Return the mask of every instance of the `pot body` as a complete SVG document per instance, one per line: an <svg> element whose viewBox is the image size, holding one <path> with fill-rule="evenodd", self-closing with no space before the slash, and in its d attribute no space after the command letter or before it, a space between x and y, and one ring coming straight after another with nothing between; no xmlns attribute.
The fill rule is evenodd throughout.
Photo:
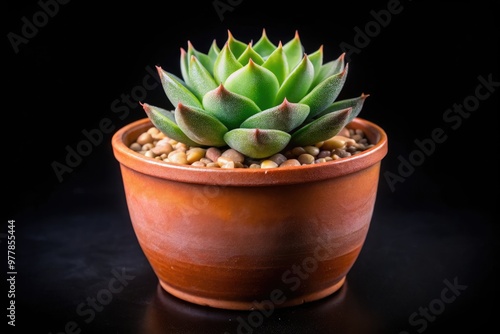
<svg viewBox="0 0 500 334"><path fill-rule="evenodd" d="M381 161L387 151L387 140L385 132L373 123L357 118L350 125L363 129L375 146L353 157L315 165L270 169L218 169L169 164L145 157L129 149L128 145L152 124L147 119L139 120L126 126L115 133L112 140L115 157L119 161L130 218L139 243L162 287L174 296L193 303L219 308L239 310L279 308L296 305L326 297L339 289L358 256L366 238L375 205Z"/></svg>

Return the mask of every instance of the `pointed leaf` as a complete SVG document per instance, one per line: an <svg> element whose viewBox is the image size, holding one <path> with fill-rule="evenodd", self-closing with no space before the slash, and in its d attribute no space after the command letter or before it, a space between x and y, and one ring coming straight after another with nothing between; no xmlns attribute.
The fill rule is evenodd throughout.
<svg viewBox="0 0 500 334"><path fill-rule="evenodd" d="M228 44L226 43L217 57L214 64L214 77L216 82L220 84L225 82L228 76L234 72L243 67L243 65L241 64L230 50Z"/></svg>
<svg viewBox="0 0 500 334"><path fill-rule="evenodd" d="M164 91L167 97L172 104L172 106L176 106L179 102L191 106L198 107L202 107L200 100L186 87L184 82L179 78L173 74L165 71L160 66L156 66Z"/></svg>
<svg viewBox="0 0 500 334"><path fill-rule="evenodd" d="M183 80L188 86L190 85L189 76L188 62L187 53L184 48L180 48L180 65L181 73Z"/></svg>
<svg viewBox="0 0 500 334"><path fill-rule="evenodd" d="M344 52L335 60L333 60L327 63L322 65L320 69L315 72L315 78L311 87L315 86L327 78L331 76L341 72L344 70L345 66L344 64L345 52Z"/></svg>
<svg viewBox="0 0 500 334"><path fill-rule="evenodd" d="M195 56L203 66L213 77L213 62L211 58L208 55L196 50L190 41L188 41L188 49L187 56L189 60L193 56Z"/></svg>
<svg viewBox="0 0 500 334"><path fill-rule="evenodd" d="M318 114L331 105L335 100L342 89L345 82L348 70L347 64L344 71L329 77L323 81L311 90L304 98L299 101L299 103L303 103L309 105L311 109L309 114L308 119L310 119Z"/></svg>
<svg viewBox="0 0 500 334"><path fill-rule="evenodd" d="M247 97L254 101L261 110L269 108L274 105L274 100L279 88L279 84L277 78L272 72L250 60L247 65L233 73L226 79L225 86L230 91Z"/></svg>
<svg viewBox="0 0 500 334"><path fill-rule="evenodd" d="M199 146L200 144L192 140L184 134L176 123L174 114L171 111L145 103L140 103L152 123L155 127L168 137L170 138L191 146Z"/></svg>
<svg viewBox="0 0 500 334"><path fill-rule="evenodd" d="M255 44L253 48L257 52L261 55L263 59L265 59L273 53L276 48L276 47L268 38L265 29L263 29L262 34L260 38Z"/></svg>
<svg viewBox="0 0 500 334"><path fill-rule="evenodd" d="M304 49L301 43L299 36L298 31L296 31L293 39L286 43L283 47L285 53L287 57L288 65L288 69L290 73L293 70L297 64L299 64L302 58L304 53Z"/></svg>
<svg viewBox="0 0 500 334"><path fill-rule="evenodd" d="M236 58L238 58L245 50L247 46L247 44L235 39L231 32L228 29L228 38L226 43L228 44L229 48Z"/></svg>
<svg viewBox="0 0 500 334"><path fill-rule="evenodd" d="M275 103L279 103L285 99L291 102L297 102L303 98L308 91L311 84L314 78L314 69L313 65L306 54L303 59L299 65L293 70L285 80L281 86L276 96Z"/></svg>
<svg viewBox="0 0 500 334"><path fill-rule="evenodd" d="M292 134L291 142L295 145L302 146L313 145L317 143L328 139L338 134L347 123L352 108L347 108L331 113L325 115L309 123Z"/></svg>
<svg viewBox="0 0 500 334"><path fill-rule="evenodd" d="M243 53L238 57L238 61L243 65L246 65L249 61L251 59L257 64L262 65L264 62L263 58L256 52L255 52L252 47L250 42L247 47Z"/></svg>
<svg viewBox="0 0 500 334"><path fill-rule="evenodd" d="M271 53L262 66L268 69L273 72L277 79L280 85L281 85L289 73L287 59L282 46L281 41L277 48Z"/></svg>
<svg viewBox="0 0 500 334"><path fill-rule="evenodd" d="M354 118L358 116L363 106L364 102L370 95L362 93L359 97L347 99L339 101L334 102L330 107L327 108L322 112L315 116L320 117L329 113L339 110L351 107L352 109L347 123L350 123Z"/></svg>
<svg viewBox="0 0 500 334"><path fill-rule="evenodd" d="M214 64L217 57L220 52L220 51L219 47L218 47L215 39L214 39L209 50L208 55L210 57L212 64Z"/></svg>
<svg viewBox="0 0 500 334"><path fill-rule="evenodd" d="M209 91L214 89L218 86L212 76L208 71L195 56L191 56L189 67L189 74L190 86L193 90L198 99L202 100L204 94Z"/></svg>
<svg viewBox="0 0 500 334"><path fill-rule="evenodd" d="M207 93L203 99L203 104L205 111L219 119L228 129L233 129L239 126L244 120L253 115L260 112L259 108L253 101L246 97L229 91L221 84L218 88Z"/></svg>
<svg viewBox="0 0 500 334"><path fill-rule="evenodd" d="M247 128L274 129L289 132L297 127L304 122L309 113L309 106L305 105L306 104L291 103L285 99L282 104L268 109L254 115L245 120L240 127Z"/></svg>
<svg viewBox="0 0 500 334"><path fill-rule="evenodd" d="M319 49L316 51L308 55L309 60L310 60L314 67L314 72L315 76L316 76L323 64L323 45L321 45Z"/></svg>
<svg viewBox="0 0 500 334"><path fill-rule="evenodd" d="M193 141L200 143L201 145L214 146L224 146L225 144L223 137L228 130L218 119L199 108L191 107L178 104L175 110L175 118L180 129Z"/></svg>
<svg viewBox="0 0 500 334"><path fill-rule="evenodd" d="M247 129L239 128L227 132L224 136L226 143L232 148L249 157L257 159L268 157L283 150L290 141L291 135L283 131L270 129Z"/></svg>

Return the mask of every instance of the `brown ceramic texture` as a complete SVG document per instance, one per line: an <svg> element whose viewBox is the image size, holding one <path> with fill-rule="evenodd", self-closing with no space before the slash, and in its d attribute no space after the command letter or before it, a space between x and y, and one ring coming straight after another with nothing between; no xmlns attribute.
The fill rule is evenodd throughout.
<svg viewBox="0 0 500 334"><path fill-rule="evenodd" d="M271 304L276 308L296 305L326 297L339 290L358 256L366 238L375 205L381 161L387 152L387 136L380 127L364 119L356 118L348 127L363 129L375 146L353 157L315 165L270 169L218 169L169 164L146 157L127 148L152 123L146 118L127 125L116 132L112 139L114 155L120 164L126 199L132 224L139 243L163 288L174 296L193 303L219 308L241 310L264 308Z"/></svg>

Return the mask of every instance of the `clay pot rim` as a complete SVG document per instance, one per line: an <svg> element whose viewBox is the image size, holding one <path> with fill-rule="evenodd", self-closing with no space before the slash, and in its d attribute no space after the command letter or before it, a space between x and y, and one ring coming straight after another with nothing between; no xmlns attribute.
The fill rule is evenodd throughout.
<svg viewBox="0 0 500 334"><path fill-rule="evenodd" d="M357 117L348 125L349 128L362 129L371 142L376 142L374 146L353 156L319 164L297 166L268 169L257 169L241 168L229 169L200 167L163 162L143 155L130 149L128 146L138 135L153 125L147 117L130 123L117 130L112 138L112 145L114 156L123 168L128 168L144 174L172 181L213 185L258 186L280 185L301 183L322 180L354 173L380 162L388 152L388 140L387 135L381 127L374 123L365 119Z"/></svg>

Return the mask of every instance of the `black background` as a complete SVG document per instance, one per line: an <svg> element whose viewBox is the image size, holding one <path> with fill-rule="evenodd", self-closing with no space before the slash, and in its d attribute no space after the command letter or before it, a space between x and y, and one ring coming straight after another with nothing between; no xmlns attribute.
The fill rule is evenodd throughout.
<svg viewBox="0 0 500 334"><path fill-rule="evenodd" d="M212 333L236 332L238 316L247 317L245 313L210 310L190 305L157 291L157 282L138 246L129 221L118 166L111 151L111 134L126 123L145 117L136 99L163 106L170 106L159 86L149 91L139 88L155 82L147 69L157 65L177 71L181 46L186 48L188 39L200 51L206 52L214 38L222 46L229 30L240 41L258 40L264 27L272 42L289 41L297 29L308 54L324 46L325 59L331 60L348 50L349 76L340 97L354 97L363 92L371 94L359 116L383 126L389 137L389 154L383 159L377 203L368 240L340 295L310 305L276 312L252 332L257 333L416 333L436 333L458 329L483 332L491 324L495 329L499 291L495 273L498 268L497 214L498 165L496 157L498 149L498 19L492 1L432 2L402 0L383 25L375 19L396 0L364 3L309 1L297 4L287 1L244 1L224 2L229 6L218 14L212 1L155 2L149 1L114 4L73 1L50 7L52 17L41 15L43 1L8 2L1 14L4 23L3 62L3 160L2 252L7 253L8 220L15 220L16 252L16 325L14 333L31 326L41 333L60 333L68 322L75 321L82 333L157 333L146 328L161 328L164 333ZM107 286L115 270L125 270L134 279L90 321L76 312L78 305ZM68 152L87 140L84 132L98 133L89 153L58 179L53 166L55 162L65 164ZM411 313L428 306L445 305L432 320L410 323ZM455 282L465 287L452 303L439 303L446 282ZM444 118L452 107L465 104L467 115L450 121ZM98 131L104 119L109 119L114 131ZM11 36L30 36L14 47ZM432 140L435 128L444 131L438 142ZM486 90L479 77L497 83ZM39 24L36 31L24 29L26 22ZM400 176L391 184L387 176ZM359 31L371 35L361 39ZM402 161L413 161L411 169ZM478 92L489 96L479 100ZM427 143L424 149L416 143Z"/></svg>

